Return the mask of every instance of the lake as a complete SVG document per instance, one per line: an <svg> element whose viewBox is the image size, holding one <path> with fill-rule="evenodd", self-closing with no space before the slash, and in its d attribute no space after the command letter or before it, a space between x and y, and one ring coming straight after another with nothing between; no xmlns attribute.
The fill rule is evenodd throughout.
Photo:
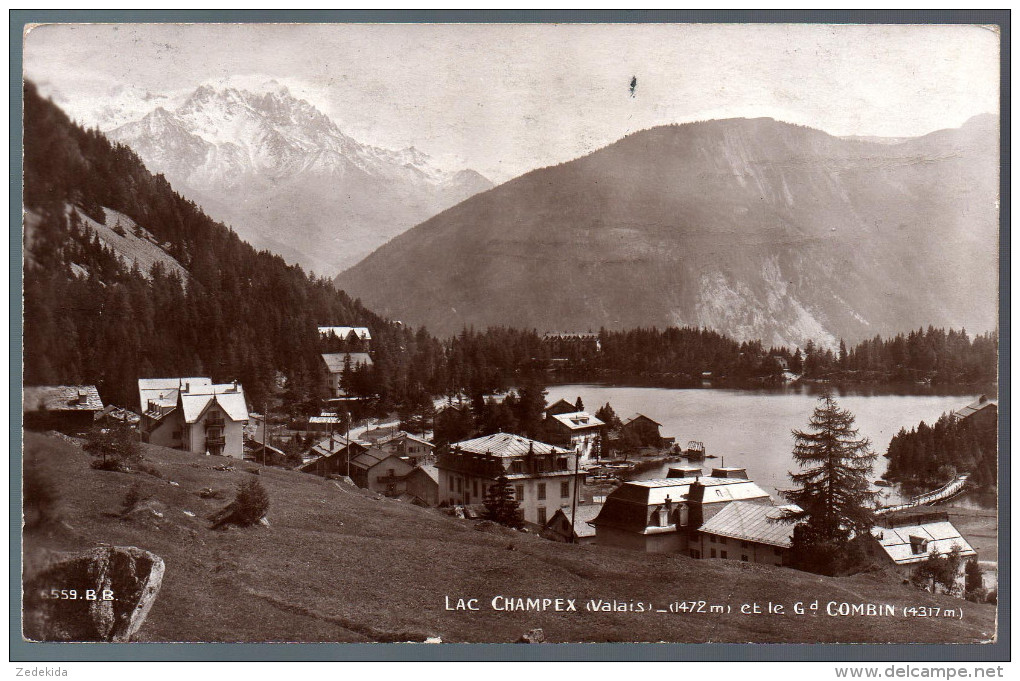
<svg viewBox="0 0 1020 681"><path fill-rule="evenodd" d="M661 423L661 435L674 437L683 448L689 440L703 441L707 454L719 457L701 462L704 469L722 465L746 468L749 477L770 493L793 487L787 472L799 469L792 457L793 429L805 429L818 401L819 386L801 386L759 390L701 388L679 389L589 384L549 386L547 399L550 404L561 398L573 402L580 396L587 411L593 413L608 402L622 420L639 412ZM892 437L903 427L909 430L923 420L931 424L944 412L957 410L975 399L976 394L897 394L866 388L860 391L833 389L839 406L854 413L861 434L869 438L878 456L872 480L880 477L886 466L885 452ZM672 463L636 475L640 479L663 477ZM876 488L884 494L883 503L892 503L900 499L893 488Z"/></svg>

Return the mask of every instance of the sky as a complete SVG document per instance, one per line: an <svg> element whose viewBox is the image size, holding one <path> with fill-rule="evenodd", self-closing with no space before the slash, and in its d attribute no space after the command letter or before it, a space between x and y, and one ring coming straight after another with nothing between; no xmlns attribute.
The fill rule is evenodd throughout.
<svg viewBox="0 0 1020 681"><path fill-rule="evenodd" d="M204 82L260 89L270 81L313 103L357 141L394 149L415 146L449 168L470 167L496 181L581 156L638 130L664 124L716 118L767 116L824 130L830 134L905 137L960 125L974 115L999 111L999 36L995 29L981 26L908 26L660 24L490 24L53 24L34 27L25 39L24 73L79 122L104 127L115 108L119 123L181 98Z"/></svg>

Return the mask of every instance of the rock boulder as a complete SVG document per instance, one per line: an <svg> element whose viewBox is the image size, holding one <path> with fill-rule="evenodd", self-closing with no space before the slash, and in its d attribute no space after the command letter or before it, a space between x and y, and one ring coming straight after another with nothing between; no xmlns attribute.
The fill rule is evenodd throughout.
<svg viewBox="0 0 1020 681"><path fill-rule="evenodd" d="M110 547L106 546L75 554L58 554L44 567L25 582L23 599L24 611L24 638L35 641L93 641L128 642L142 625L160 589L165 567L162 558L136 547Z"/></svg>

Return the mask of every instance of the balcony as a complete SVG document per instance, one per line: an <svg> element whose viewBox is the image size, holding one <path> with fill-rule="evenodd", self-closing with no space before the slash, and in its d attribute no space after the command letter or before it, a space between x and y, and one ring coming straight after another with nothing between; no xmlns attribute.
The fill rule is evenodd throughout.
<svg viewBox="0 0 1020 681"><path fill-rule="evenodd" d="M225 445L225 436L220 435L218 436L210 436L206 438L206 447L221 447Z"/></svg>

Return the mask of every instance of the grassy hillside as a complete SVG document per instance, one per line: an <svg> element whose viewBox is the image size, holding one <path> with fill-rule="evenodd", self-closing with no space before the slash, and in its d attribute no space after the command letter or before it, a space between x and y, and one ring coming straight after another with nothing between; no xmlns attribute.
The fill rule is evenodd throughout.
<svg viewBox="0 0 1020 681"><path fill-rule="evenodd" d="M649 555L597 547L569 546L502 529L477 531L478 524L369 494L299 472L263 468L261 478L271 497L270 526L214 531L204 518L227 502L200 498L197 493L208 486L231 494L254 466L145 445L146 473L116 473L91 470L88 455L75 446L55 437L26 433L25 456L53 480L61 499L66 524L47 533L33 530L24 536L25 574L30 576L48 551L83 549L101 542L142 547L159 555L167 562L162 591L136 639L147 641L421 641L437 635L445 642L512 642L526 630L541 626L551 642L660 641L695 642L979 642L994 638L995 607L929 595L902 584L898 577L881 571L842 580L730 561L697 561L674 555ZM964 609L961 620L776 615L619 613L507 613L490 610L487 603L494 596L576 598L579 605L590 598L650 602L661 608L675 600L702 600L734 606L750 603L813 601L938 606ZM124 495L135 484L162 516L137 512L131 519L119 518ZM445 611L443 599L478 597L484 609L470 613ZM225 462L235 465L235 471L214 470Z"/></svg>

